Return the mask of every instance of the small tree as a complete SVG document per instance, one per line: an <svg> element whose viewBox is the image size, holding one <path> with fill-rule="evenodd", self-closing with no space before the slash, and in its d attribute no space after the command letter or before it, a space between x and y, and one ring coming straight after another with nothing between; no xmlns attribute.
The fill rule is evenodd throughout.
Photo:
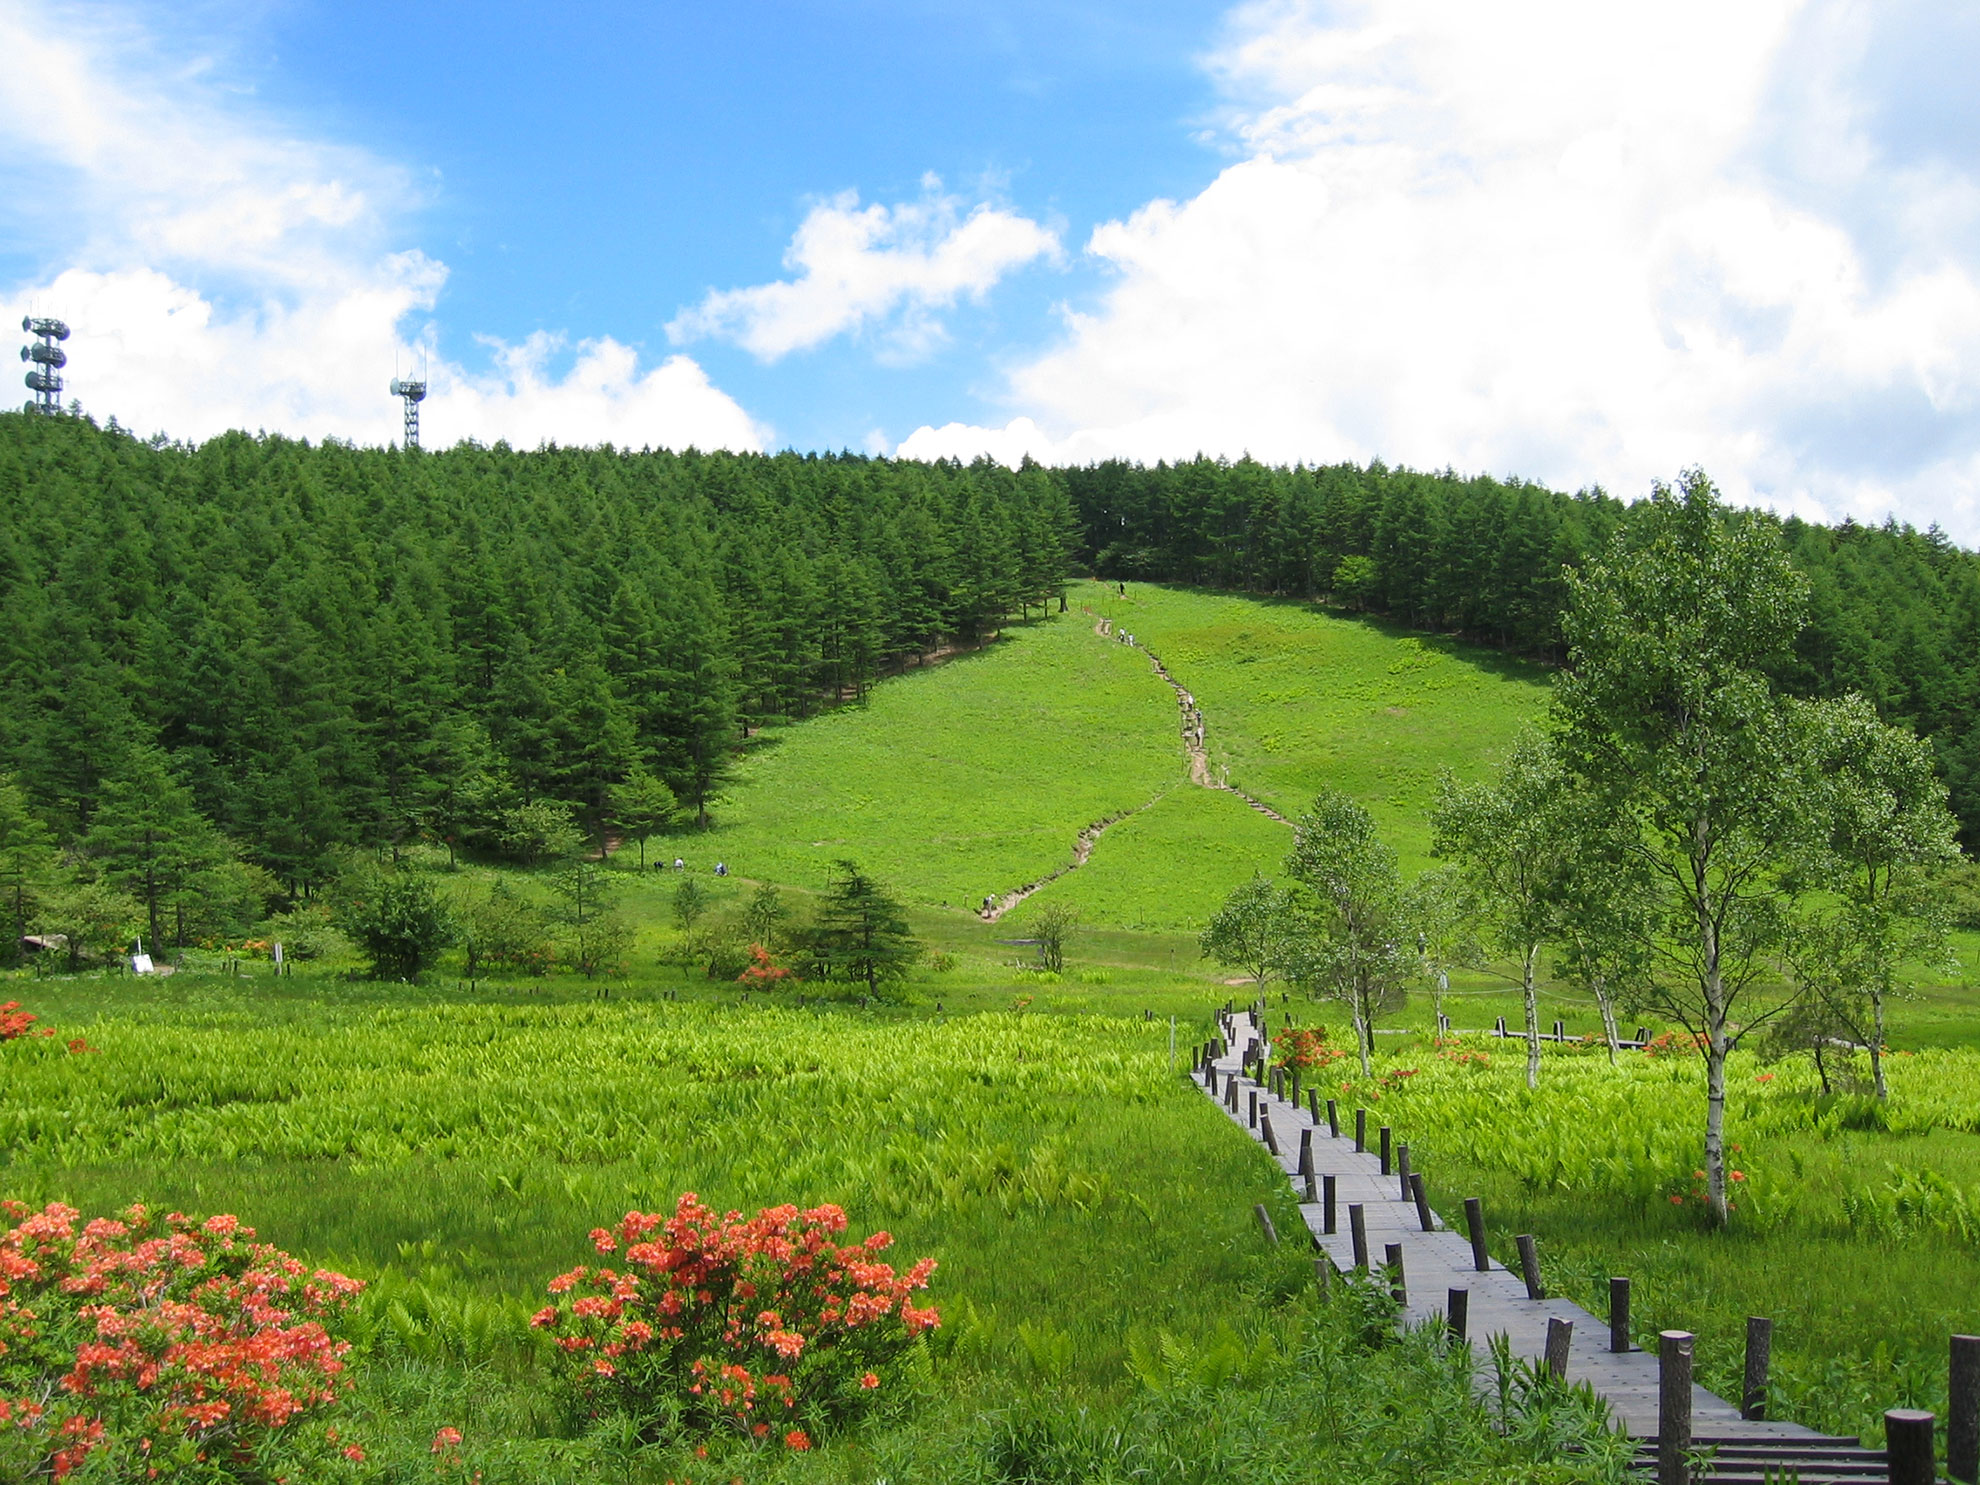
<svg viewBox="0 0 1980 1485"><path fill-rule="evenodd" d="M1902 965L1949 959L1948 915L1939 886L1940 875L1961 861L1945 783L1937 775L1929 745L1907 730L1883 724L1867 701L1854 693L1822 706L1816 719L1822 836L1816 847L1817 869L1830 895L1805 912L1789 935L1788 963L1807 993L1824 999L1831 1018L1848 1029L1849 1038L1867 1046L1875 1097L1889 1099L1884 1067L1888 1000L1902 988Z"/></svg>
<svg viewBox="0 0 1980 1485"><path fill-rule="evenodd" d="M588 978L619 965L632 941L631 927L615 912L619 890L601 861L572 860L554 875L551 884L555 898L554 920L562 927L566 960Z"/></svg>
<svg viewBox="0 0 1980 1485"><path fill-rule="evenodd" d="M497 879L484 894L467 895L456 902L453 914L464 955L464 970L472 979L488 968L519 969L541 972L550 959L549 932L544 912L508 882Z"/></svg>
<svg viewBox="0 0 1980 1485"><path fill-rule="evenodd" d="M1577 843L1576 820L1569 804L1570 782L1548 742L1530 731L1517 740L1494 781L1466 785L1445 772L1432 818L1436 854L1455 860L1463 910L1488 948L1510 956L1519 968L1512 981L1521 987L1527 1048L1526 1083L1537 1088L1541 1057L1535 969L1544 945L1561 935L1568 870Z"/></svg>
<svg viewBox="0 0 1980 1485"><path fill-rule="evenodd" d="M1056 902L1045 905L1032 918L1030 929L1037 942L1041 967L1053 974L1063 973L1066 945L1080 917L1078 908L1068 904Z"/></svg>
<svg viewBox="0 0 1980 1485"><path fill-rule="evenodd" d="M880 983L903 978L922 950L910 931L902 908L882 884L865 874L854 861L840 859L828 884L806 944L813 977L865 983L870 994L878 995Z"/></svg>
<svg viewBox="0 0 1980 1485"><path fill-rule="evenodd" d="M575 823L567 806L548 800L538 800L503 811L498 839L504 852L527 867L562 861L576 855L583 847L584 835Z"/></svg>
<svg viewBox="0 0 1980 1485"><path fill-rule="evenodd" d="M1449 975L1451 968L1478 962L1479 952L1464 912L1461 886L1456 871L1447 867L1422 872L1403 893L1400 911L1406 934L1413 930L1420 977L1432 993L1439 1043L1445 1018L1444 999L1449 990Z"/></svg>
<svg viewBox="0 0 1980 1485"><path fill-rule="evenodd" d="M1254 980L1261 993L1272 973L1285 956L1289 938L1298 922L1294 893L1255 873L1252 879L1233 890L1198 939L1202 953L1225 968L1241 968Z"/></svg>
<svg viewBox="0 0 1980 1485"><path fill-rule="evenodd" d="M66 940L68 970L77 971L86 955L116 955L145 920L144 906L131 896L102 881L74 881L47 891L34 919L43 934L61 934Z"/></svg>
<svg viewBox="0 0 1980 1485"><path fill-rule="evenodd" d="M684 876L676 887L672 897L672 912L677 929L684 935L691 935L711 907L711 895L694 876Z"/></svg>
<svg viewBox="0 0 1980 1485"><path fill-rule="evenodd" d="M345 905L340 925L369 959L372 978L412 981L425 971L453 938L453 925L430 880L409 870L380 874L358 884Z"/></svg>
<svg viewBox="0 0 1980 1485"><path fill-rule="evenodd" d="M185 888L189 878L225 859L227 853L215 829L198 813L190 789L178 779L165 752L152 744L133 745L104 785L101 802L82 845L85 853L99 862L109 884L129 892L145 905L148 938L154 952L163 952L165 911L174 895Z"/></svg>
<svg viewBox="0 0 1980 1485"><path fill-rule="evenodd" d="M1404 930L1399 913L1402 888L1393 851L1377 837L1372 819L1358 803L1335 791L1324 789L1309 812L1296 824L1294 849L1287 861L1287 872L1307 889L1311 897L1301 904L1303 924L1290 942L1284 968L1287 977L1341 1001L1350 1010L1364 1078L1372 1072L1372 1040L1376 1019L1404 1005L1415 954L1398 942Z"/></svg>
<svg viewBox="0 0 1980 1485"><path fill-rule="evenodd" d="M753 944L774 948L782 941L784 925L789 915L777 885L765 882L756 888L743 914L742 925L746 938Z"/></svg>
<svg viewBox="0 0 1980 1485"><path fill-rule="evenodd" d="M664 781L643 768L634 768L623 781L611 788L608 801L610 819L618 828L637 842L639 868L644 871L646 843L650 836L666 828L680 810L676 794Z"/></svg>

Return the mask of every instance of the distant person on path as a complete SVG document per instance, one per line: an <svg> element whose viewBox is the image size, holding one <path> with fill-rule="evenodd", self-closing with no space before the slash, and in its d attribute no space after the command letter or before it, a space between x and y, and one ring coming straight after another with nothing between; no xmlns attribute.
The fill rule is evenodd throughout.
<svg viewBox="0 0 1980 1485"><path fill-rule="evenodd" d="M1119 596L1125 597L1125 587L1124 582L1117 582L1117 592Z"/></svg>
<svg viewBox="0 0 1980 1485"><path fill-rule="evenodd" d="M683 859L677 856L674 861L673 868L676 872L685 870L685 863Z"/></svg>
<svg viewBox="0 0 1980 1485"><path fill-rule="evenodd" d="M728 873L725 862L718 862L714 869L714 874L720 877L726 877Z"/></svg>

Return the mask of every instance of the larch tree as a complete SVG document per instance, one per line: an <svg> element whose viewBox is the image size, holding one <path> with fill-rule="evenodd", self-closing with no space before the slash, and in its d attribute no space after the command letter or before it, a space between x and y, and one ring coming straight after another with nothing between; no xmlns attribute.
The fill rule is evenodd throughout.
<svg viewBox="0 0 1980 1485"><path fill-rule="evenodd" d="M1200 952L1224 967L1244 970L1262 993L1269 978L1283 960L1297 921L1294 893L1255 873L1252 879L1232 891L1199 937Z"/></svg>

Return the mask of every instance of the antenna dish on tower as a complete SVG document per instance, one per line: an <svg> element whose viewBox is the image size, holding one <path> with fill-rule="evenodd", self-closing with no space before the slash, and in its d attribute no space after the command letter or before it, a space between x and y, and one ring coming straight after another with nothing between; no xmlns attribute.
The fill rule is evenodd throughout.
<svg viewBox="0 0 1980 1485"><path fill-rule="evenodd" d="M419 445L419 405L427 393L427 382L423 377L418 380L394 378L389 386L390 393L404 400L404 447L408 450L418 449Z"/></svg>
<svg viewBox="0 0 1980 1485"><path fill-rule="evenodd" d="M65 323L53 318L25 316L20 324L23 331L39 338L40 344L22 345L20 352L21 361L32 363L24 378L25 383L36 395L26 406L25 411L57 416L61 411L61 393L64 387L64 380L58 373L67 363L67 356L58 343L69 338L71 331Z"/></svg>

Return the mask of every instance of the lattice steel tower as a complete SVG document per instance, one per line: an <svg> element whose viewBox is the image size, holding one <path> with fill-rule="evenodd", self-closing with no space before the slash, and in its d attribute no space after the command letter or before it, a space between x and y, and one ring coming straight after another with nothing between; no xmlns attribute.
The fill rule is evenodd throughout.
<svg viewBox="0 0 1980 1485"><path fill-rule="evenodd" d="M404 403L404 447L409 450L419 448L419 405L427 393L427 381L395 378L390 384L389 392L402 398Z"/></svg>
<svg viewBox="0 0 1980 1485"><path fill-rule="evenodd" d="M70 328L59 319L24 316L21 330L39 338L40 343L21 346L21 361L32 363L24 379L25 383L36 395L26 406L25 410L50 415L61 413L61 394L65 383L58 372L66 365L67 357L59 343L69 338Z"/></svg>

